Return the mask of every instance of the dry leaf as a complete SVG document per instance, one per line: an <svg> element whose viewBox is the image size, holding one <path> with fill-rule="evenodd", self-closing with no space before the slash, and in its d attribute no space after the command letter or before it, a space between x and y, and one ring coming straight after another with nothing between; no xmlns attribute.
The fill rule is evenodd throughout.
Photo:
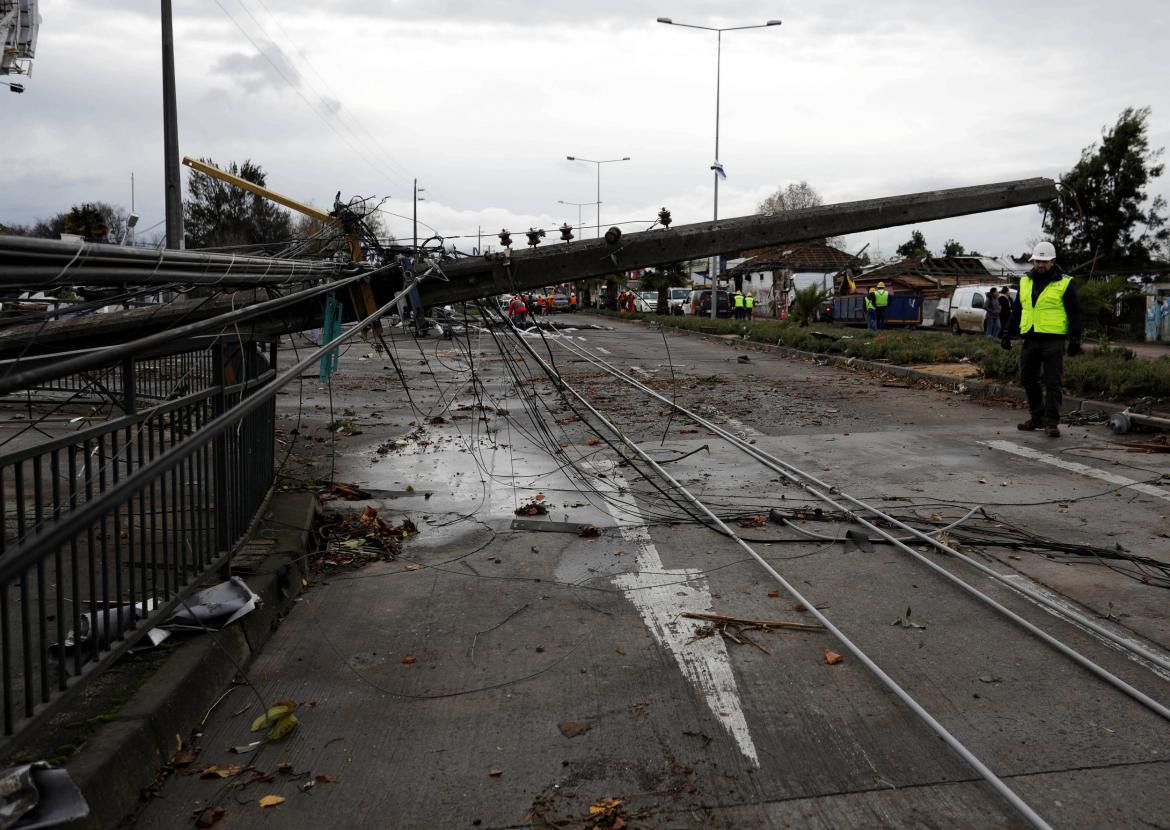
<svg viewBox="0 0 1170 830"><path fill-rule="evenodd" d="M778 598L780 595L779 591L769 591L767 595L770 598Z"/></svg>
<svg viewBox="0 0 1170 830"><path fill-rule="evenodd" d="M217 778L224 779L236 776L243 772L248 767L244 765L229 765L225 766L210 766L203 769L199 777L205 779L210 779Z"/></svg>
<svg viewBox="0 0 1170 830"><path fill-rule="evenodd" d="M589 805L589 815L592 817L610 814L614 812L622 804L621 800L615 798L607 797Z"/></svg>
<svg viewBox="0 0 1170 830"><path fill-rule="evenodd" d="M978 483L982 484L986 484L988 483L987 479L983 478L982 478L978 480Z"/></svg>
<svg viewBox="0 0 1170 830"><path fill-rule="evenodd" d="M337 781L337 779L335 776L327 774L318 774L314 779L320 783L333 783Z"/></svg>
<svg viewBox="0 0 1170 830"><path fill-rule="evenodd" d="M534 500L539 501L541 501L545 499L545 495L543 493L539 493L534 496Z"/></svg>
<svg viewBox="0 0 1170 830"><path fill-rule="evenodd" d="M300 788L302 792L307 791L315 786L316 782L314 779L309 779L301 784Z"/></svg>
<svg viewBox="0 0 1170 830"><path fill-rule="evenodd" d="M214 805L199 812L196 821L197 828L210 828L223 818L225 814L225 808L221 805Z"/></svg>
<svg viewBox="0 0 1170 830"><path fill-rule="evenodd" d="M602 442L601 440L595 437L591 437L587 439L586 444L589 446L599 446Z"/></svg>
<svg viewBox="0 0 1170 830"><path fill-rule="evenodd" d="M267 741L277 741L291 733L297 726L300 723L295 714L290 713L277 721L267 735Z"/></svg>
<svg viewBox="0 0 1170 830"><path fill-rule="evenodd" d="M412 665L417 662L415 656L406 656L402 658L401 663L405 665Z"/></svg>
<svg viewBox="0 0 1170 830"><path fill-rule="evenodd" d="M572 738L583 734L590 729L590 725L588 721L567 721L559 724L559 729L564 736L568 738Z"/></svg>
<svg viewBox="0 0 1170 830"><path fill-rule="evenodd" d="M938 513L932 513L930 519L933 521L943 521L943 516Z"/></svg>
<svg viewBox="0 0 1170 830"><path fill-rule="evenodd" d="M491 777L500 777L503 772L503 768L493 767L489 769L488 774Z"/></svg>
<svg viewBox="0 0 1170 830"><path fill-rule="evenodd" d="M259 799L259 806L262 808L274 807L282 803L286 800L283 796L277 795L268 795Z"/></svg>
<svg viewBox="0 0 1170 830"><path fill-rule="evenodd" d="M413 563L410 563L405 566L407 571L417 571L422 569L421 565Z"/></svg>
<svg viewBox="0 0 1170 830"><path fill-rule="evenodd" d="M595 525L590 523L582 526L579 531L578 536L585 538L595 538L600 536L600 529Z"/></svg>
<svg viewBox="0 0 1170 830"><path fill-rule="evenodd" d="M824 654L826 663L829 665L835 665L842 662L844 660L843 656L830 649L825 649Z"/></svg>

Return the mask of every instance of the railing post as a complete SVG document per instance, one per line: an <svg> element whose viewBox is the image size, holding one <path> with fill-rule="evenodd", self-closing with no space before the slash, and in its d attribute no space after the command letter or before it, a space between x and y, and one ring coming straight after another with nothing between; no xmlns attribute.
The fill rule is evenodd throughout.
<svg viewBox="0 0 1170 830"><path fill-rule="evenodd" d="M122 362L122 374L123 408L125 414L133 414L136 410L136 395L135 362L133 357L127 357Z"/></svg>
<svg viewBox="0 0 1170 830"><path fill-rule="evenodd" d="M230 503L228 469L227 435L222 435L214 439L215 508L216 542L217 554L226 552L231 548L230 526ZM226 353L222 343L216 343L213 347L213 378L216 389L213 399L213 417L218 417L226 411L226 396L227 374L225 370Z"/></svg>

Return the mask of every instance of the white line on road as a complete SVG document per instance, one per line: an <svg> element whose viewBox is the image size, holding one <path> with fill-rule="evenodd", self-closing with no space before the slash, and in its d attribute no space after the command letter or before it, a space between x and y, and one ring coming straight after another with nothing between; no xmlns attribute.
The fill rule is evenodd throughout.
<svg viewBox="0 0 1170 830"><path fill-rule="evenodd" d="M595 346L596 351L600 352L607 355L611 355L612 353L605 349L599 346L597 346L596 348Z"/></svg>
<svg viewBox="0 0 1170 830"><path fill-rule="evenodd" d="M683 675L699 689L711 710L737 743L741 751L754 766L759 767L759 758L747 724L725 643L720 636L696 638L680 616L683 611L712 611L712 599L705 579L700 579L702 572L694 569L666 570L641 516L635 515L624 505L619 507L606 500L605 504L625 540L635 548L637 572L624 574L615 578L615 582L636 607L653 638L673 656ZM612 492L629 491L624 478L615 471L595 480L598 489Z"/></svg>
<svg viewBox="0 0 1170 830"><path fill-rule="evenodd" d="M979 442L989 447L1087 476L1135 490L1170 502L1170 493L1162 488L1123 476L1108 472L1077 462L1070 461L1038 450L1008 441L998 440L986 442Z"/></svg>

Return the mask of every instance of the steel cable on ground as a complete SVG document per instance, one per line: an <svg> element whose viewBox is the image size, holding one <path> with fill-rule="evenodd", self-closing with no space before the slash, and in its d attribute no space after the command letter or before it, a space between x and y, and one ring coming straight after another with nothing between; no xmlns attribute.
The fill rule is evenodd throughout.
<svg viewBox="0 0 1170 830"><path fill-rule="evenodd" d="M767 560L726 525L695 496L637 445L632 445L632 449L663 479L711 519L758 563L798 602L804 605L825 628L888 689L915 713L918 717L1034 827L1050 830L1050 825L1013 790L938 721L820 611L813 602L805 598L798 589L780 574ZM621 430L596 409L584 396L557 375L528 344L524 343L527 350L548 375L564 398L574 397L620 440L624 440Z"/></svg>
<svg viewBox="0 0 1170 830"><path fill-rule="evenodd" d="M989 606L1155 713L1170 721L1170 709L1127 683L917 551L876 525L834 500L831 493L950 555L1046 608L1072 624L1088 628L1135 658L1153 663L1165 670L1170 670L1170 661L1145 649L1138 650L1133 644L1093 621L1072 613L1036 591L1011 581L994 570L877 508L848 495L788 463L741 440L728 431L678 404L674 404L654 390L583 348L572 343L568 348L616 377L671 406L771 469L782 474L815 497L852 518L867 529L878 534L984 604Z"/></svg>

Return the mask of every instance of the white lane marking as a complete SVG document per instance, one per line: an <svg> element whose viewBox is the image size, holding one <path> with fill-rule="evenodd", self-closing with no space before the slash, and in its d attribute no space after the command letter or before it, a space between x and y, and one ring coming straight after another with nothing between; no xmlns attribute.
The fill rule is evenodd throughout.
<svg viewBox="0 0 1170 830"><path fill-rule="evenodd" d="M632 364L629 368L633 371L636 372L649 379L653 378L653 375L651 373L640 367Z"/></svg>
<svg viewBox="0 0 1170 830"><path fill-rule="evenodd" d="M604 504L618 526L623 539L635 548L637 572L619 575L614 580L639 611L646 626L655 640L672 655L684 676L699 689L717 720L723 724L747 759L758 768L759 758L747 724L725 643L719 635L696 639L685 619L679 616L684 611L712 611L711 595L705 579L697 579L702 572L694 569L666 570L654 544L643 524L644 519L629 508L612 504L607 500ZM612 492L629 491L624 478L615 471L594 480L598 489ZM684 584L681 579L692 579Z"/></svg>
<svg viewBox="0 0 1170 830"><path fill-rule="evenodd" d="M997 440L986 442L979 442L986 446L1022 457L1048 464L1069 471L1132 489L1170 502L1170 491L1123 476L1108 472L1077 462L1070 461L1053 455L1008 441Z"/></svg>
<svg viewBox="0 0 1170 830"><path fill-rule="evenodd" d="M1034 599L1025 595L1023 597L1051 615L1074 625L1107 647L1124 654L1128 659L1141 665L1165 680L1170 681L1170 673L1144 656L1153 654L1162 659L1166 659L1170 655L1165 650L1152 647L1128 630L1116 625L1108 626L1114 634L1125 641L1130 650L1126 650L1114 642L1092 630L1082 622L1086 616L1081 607L1024 574L1010 573L1001 575L1008 581L1021 584L1059 608L1060 612L1043 605ZM1107 624L1098 619L1097 624Z"/></svg>
<svg viewBox="0 0 1170 830"><path fill-rule="evenodd" d="M609 351L603 348L603 347L598 346L594 348L596 349L596 351L600 352L607 355L613 354Z"/></svg>
<svg viewBox="0 0 1170 830"><path fill-rule="evenodd" d="M761 433L748 425L731 416L718 411L718 417L722 418L730 428L731 431L744 437L760 437Z"/></svg>

